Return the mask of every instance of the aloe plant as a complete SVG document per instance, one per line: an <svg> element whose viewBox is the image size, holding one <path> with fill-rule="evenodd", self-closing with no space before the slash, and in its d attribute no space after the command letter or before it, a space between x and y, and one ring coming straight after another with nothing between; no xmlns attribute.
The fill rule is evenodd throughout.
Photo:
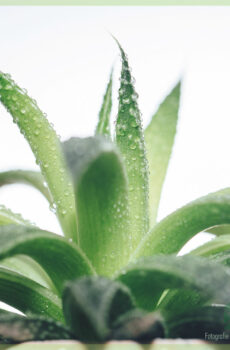
<svg viewBox="0 0 230 350"><path fill-rule="evenodd" d="M114 136L110 129L113 78L111 74L104 98L95 135L88 138L74 138L62 143L35 101L6 74L0 72L0 99L29 143L42 172L19 170L12 170L0 173L0 186L21 182L34 187L42 193L49 202L51 210L55 212L63 230L63 236L40 229L2 205L0 209L0 300L22 311L23 316L4 311L0 312L0 336L3 343L17 343L31 340L76 339L86 343L103 343L110 340L132 340L145 344L157 338L205 338L205 334L224 331L229 335L230 326L222 320L229 317L230 290L230 240L227 229L230 222L230 188L224 189L193 201L157 223L157 213L162 189L175 137L178 116L181 82L178 82L162 103L147 128L143 130L137 95L125 52L118 42L122 63L119 96L119 105ZM211 228L216 238L184 256L177 255L180 250L195 234Z"/></svg>

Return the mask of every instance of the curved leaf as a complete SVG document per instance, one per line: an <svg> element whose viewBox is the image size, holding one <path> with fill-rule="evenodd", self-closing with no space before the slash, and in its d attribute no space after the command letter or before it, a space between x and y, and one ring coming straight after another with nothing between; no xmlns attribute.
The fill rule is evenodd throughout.
<svg viewBox="0 0 230 350"><path fill-rule="evenodd" d="M164 338L165 333L164 328L162 321L162 317L157 313L146 313L138 309L134 309L121 316L112 331L111 339L120 340L129 340L144 344L149 344L156 338Z"/></svg>
<svg viewBox="0 0 230 350"><path fill-rule="evenodd" d="M134 307L129 290L119 282L115 282L101 277L85 277L73 282L69 282L63 294L63 310L67 324L70 326L77 339L89 343L96 343L104 342L108 337L110 333L110 328L119 316L126 312Z"/></svg>
<svg viewBox="0 0 230 350"><path fill-rule="evenodd" d="M0 314L0 342L4 344L8 343L10 344L31 341L57 340L72 339L74 338L68 329L63 326L63 324L53 321L55 320L45 318L40 316L35 317L29 316L30 317L25 317L11 313L6 314Z"/></svg>
<svg viewBox="0 0 230 350"><path fill-rule="evenodd" d="M167 289L176 289L180 288L190 290L197 294L197 298L196 303L199 304L209 300L215 301L217 303L226 303L230 302L230 296L228 292L230 285L230 269L226 267L203 258L192 256L167 256L159 255L138 260L137 262L127 267L117 279L129 287L136 301L138 306L152 311L156 306L163 291ZM176 301L180 302L179 297Z"/></svg>
<svg viewBox="0 0 230 350"><path fill-rule="evenodd" d="M177 253L184 245L184 244L196 234L216 225L226 224L230 223L230 189L224 189L200 198L175 211L160 222L145 236L134 254L134 257L149 256L160 253L166 254Z"/></svg>
<svg viewBox="0 0 230 350"><path fill-rule="evenodd" d="M35 171L23 170L10 170L12 171L0 172L0 187L6 185L20 183L20 184L24 184L32 186L42 193L47 200L48 200L50 204L53 204L53 199L52 201L51 195L48 188L45 184L45 181L41 173Z"/></svg>
<svg viewBox="0 0 230 350"><path fill-rule="evenodd" d="M209 234L210 233L215 234L217 236L228 234L230 234L230 225L226 224L227 225L222 225L216 226L207 230Z"/></svg>
<svg viewBox="0 0 230 350"><path fill-rule="evenodd" d="M96 134L99 134L111 137L110 124L110 118L112 106L112 78L113 70L110 75L110 79L108 84L107 87L106 92L104 96L103 102L99 115L99 120L96 129Z"/></svg>
<svg viewBox="0 0 230 350"><path fill-rule="evenodd" d="M58 321L63 321L63 317L61 309L61 303L59 298L51 291L30 279L24 276L6 268L0 266L0 300L14 307L22 312L26 314L34 313L35 314L48 316Z"/></svg>
<svg viewBox="0 0 230 350"><path fill-rule="evenodd" d="M205 307L196 309L177 318L170 321L171 322L166 322L166 330L168 338L198 339L202 339L208 341L212 341L220 343L229 342L230 336L230 310L228 307L220 306L213 306L211 307Z"/></svg>
<svg viewBox="0 0 230 350"><path fill-rule="evenodd" d="M146 129L144 135L146 144L147 156L149 167L149 204L150 226L151 227L155 224L163 185L171 154L175 136L178 116L180 93L180 81L162 103Z"/></svg>
<svg viewBox="0 0 230 350"><path fill-rule="evenodd" d="M27 140L36 158L36 162L40 167L43 175L47 183L54 202L53 206L56 211L63 230L66 236L76 241L77 239L77 231L75 209L74 195L68 172L67 171L59 140L54 130L46 118L44 113L39 109L36 102L28 96L26 92L16 85L9 75L0 72L0 100L13 117L13 121L17 124L21 132Z"/></svg>
<svg viewBox="0 0 230 350"><path fill-rule="evenodd" d="M19 254L27 255L36 261L46 271L56 288L61 293L65 282L72 279L85 275L94 274L93 270L87 259L81 251L75 244L68 242L63 237L35 228L16 225L0 226L0 259L2 259Z"/></svg>
<svg viewBox="0 0 230 350"><path fill-rule="evenodd" d="M126 55L118 42L117 42L120 49L122 61L121 82L119 92L119 109L116 124L116 141L122 155L123 155L128 177L129 193L129 199L130 217L132 242L134 249L138 244L143 236L147 231L149 226L148 209L148 166L146 156L144 138L142 127L141 115L137 103L137 95L134 88L130 70Z"/></svg>
<svg viewBox="0 0 230 350"><path fill-rule="evenodd" d="M36 282L47 288L52 290L55 294L57 291L51 280L47 274L41 267L41 266L32 259L30 257L23 255L17 255L12 257L4 259L0 261L0 266L2 266L12 270L21 274L26 277L27 277Z"/></svg>
<svg viewBox="0 0 230 350"><path fill-rule="evenodd" d="M63 147L72 173L75 190L76 204L80 246L94 266L99 275L110 275L127 263L132 246L129 236L129 229L127 201L127 183L126 176L121 158L114 145L106 139L99 136L92 138L81 139L77 138L73 138L64 143Z"/></svg>
<svg viewBox="0 0 230 350"><path fill-rule="evenodd" d="M18 214L14 213L9 209L4 206L5 205L0 205L0 225L16 224L23 225L32 226L32 223L29 221L22 218L21 214Z"/></svg>
<svg viewBox="0 0 230 350"><path fill-rule="evenodd" d="M205 256L210 256L225 252L230 250L230 235L223 235L212 240L193 250L189 253L190 255Z"/></svg>

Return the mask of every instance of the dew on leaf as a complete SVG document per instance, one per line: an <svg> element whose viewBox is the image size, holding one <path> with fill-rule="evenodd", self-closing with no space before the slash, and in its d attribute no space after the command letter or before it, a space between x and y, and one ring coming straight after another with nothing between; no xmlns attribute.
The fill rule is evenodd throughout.
<svg viewBox="0 0 230 350"><path fill-rule="evenodd" d="M58 206L54 203L52 203L49 208L50 208L51 212L56 213L57 207Z"/></svg>
<svg viewBox="0 0 230 350"><path fill-rule="evenodd" d="M34 132L34 133L37 137L40 133L40 132L37 128Z"/></svg>

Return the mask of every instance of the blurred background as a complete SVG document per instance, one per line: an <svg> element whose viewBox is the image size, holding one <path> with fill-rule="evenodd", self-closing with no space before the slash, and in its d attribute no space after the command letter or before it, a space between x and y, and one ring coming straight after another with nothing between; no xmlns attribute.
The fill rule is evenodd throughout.
<svg viewBox="0 0 230 350"><path fill-rule="evenodd" d="M120 61L118 49L110 33L118 38L128 55L139 96L139 105L143 115L143 124L146 126L162 100L181 77L183 78L181 104L177 136L163 192L159 215L160 219L177 208L198 197L230 185L230 8L225 7L84 7L0 7L0 70L11 74L14 80L32 96L54 125L58 133L63 141L72 136L88 136L94 133L101 103L112 65L115 65L113 119L117 113L117 92L119 85ZM0 189L0 202L15 211L21 213L41 227L59 233L60 229L44 198L37 191L19 184ZM8 113L0 105L0 171L11 169L37 169L32 152ZM197 242L209 239L203 235Z"/></svg>

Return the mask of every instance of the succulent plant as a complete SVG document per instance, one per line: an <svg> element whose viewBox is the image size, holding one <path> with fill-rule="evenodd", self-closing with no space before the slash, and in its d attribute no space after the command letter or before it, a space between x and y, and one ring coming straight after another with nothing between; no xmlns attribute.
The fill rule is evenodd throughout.
<svg viewBox="0 0 230 350"><path fill-rule="evenodd" d="M225 332L229 337L230 270L229 266L230 256L230 188L224 189L196 200L175 211L160 222L156 221L161 193L176 133L181 83L177 83L169 95L165 98L147 128L143 131L138 101L126 54L118 42L121 55L122 65L119 94L119 106L114 137L111 132L110 123L112 100L112 73L108 83L94 136L87 138L72 138L64 143L60 141L44 113L38 108L37 103L6 74L0 72L0 99L30 145L41 171L13 170L0 173L0 186L15 183L23 183L33 186L43 194L49 202L51 210L56 214L63 231L63 236L43 230L3 206L0 209L0 300L20 310L24 316L4 311L0 312L0 336L3 343L16 343L33 340L75 339L85 343L102 343L112 340L131 340L141 343L150 343L156 338L195 338L206 339L206 334ZM217 236L211 241L183 256L176 255L195 234L210 229Z"/></svg>

